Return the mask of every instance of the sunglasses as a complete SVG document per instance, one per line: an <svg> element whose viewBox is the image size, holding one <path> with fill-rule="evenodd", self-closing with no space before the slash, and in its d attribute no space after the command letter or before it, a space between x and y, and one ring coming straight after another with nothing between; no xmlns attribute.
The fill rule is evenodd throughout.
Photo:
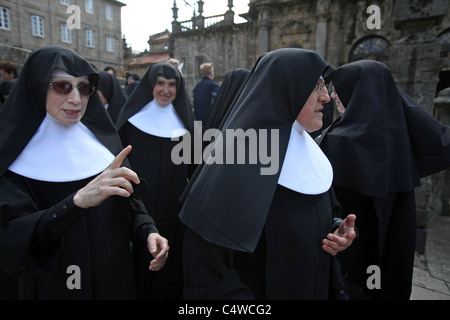
<svg viewBox="0 0 450 320"><path fill-rule="evenodd" d="M74 87L75 86L71 83L67 81L56 81L49 84L49 86L58 94L63 95L67 95L71 93ZM82 83L77 84L76 86L80 94L84 96L89 96L93 94L96 90L96 88L89 83L82 82Z"/></svg>

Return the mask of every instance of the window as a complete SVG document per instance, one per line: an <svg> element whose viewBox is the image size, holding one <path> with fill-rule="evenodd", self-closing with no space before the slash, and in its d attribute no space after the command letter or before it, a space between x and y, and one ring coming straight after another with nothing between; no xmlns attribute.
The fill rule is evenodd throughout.
<svg viewBox="0 0 450 320"><path fill-rule="evenodd" d="M195 59L195 67L196 79L201 79L202 77L202 75L200 71L200 65L201 65L206 62L206 60L204 56L196 56Z"/></svg>
<svg viewBox="0 0 450 320"><path fill-rule="evenodd" d="M377 36L370 36L358 41L353 47L350 53L349 62L365 59L375 60L380 61L384 61L388 59L389 55L390 47L390 43L385 39L381 37Z"/></svg>
<svg viewBox="0 0 450 320"><path fill-rule="evenodd" d="M114 52L114 43L115 45L114 40L115 40L113 36L109 35L107 35L106 38L106 50L109 52Z"/></svg>
<svg viewBox="0 0 450 320"><path fill-rule="evenodd" d="M92 48L94 48L95 47L94 34L93 30L87 29L86 32L86 46Z"/></svg>
<svg viewBox="0 0 450 320"><path fill-rule="evenodd" d="M66 23L62 23L61 26L61 41L65 43L72 43L71 31L68 27Z"/></svg>
<svg viewBox="0 0 450 320"><path fill-rule="evenodd" d="M113 18L113 10L112 6L108 5L105 5L105 17L107 20L111 20L112 22Z"/></svg>
<svg viewBox="0 0 450 320"><path fill-rule="evenodd" d="M0 29L5 29L9 30L10 29L9 10L8 8L1 6L0 7Z"/></svg>
<svg viewBox="0 0 450 320"><path fill-rule="evenodd" d="M32 20L32 33L34 36L43 37L44 37L44 27L43 18L39 16L35 15L33 15L31 16Z"/></svg>
<svg viewBox="0 0 450 320"><path fill-rule="evenodd" d="M94 11L93 0L85 0L85 11L88 13L92 13L90 14L94 13Z"/></svg>
<svg viewBox="0 0 450 320"><path fill-rule="evenodd" d="M70 5L70 1L68 0L60 0L60 3L63 5L69 6Z"/></svg>

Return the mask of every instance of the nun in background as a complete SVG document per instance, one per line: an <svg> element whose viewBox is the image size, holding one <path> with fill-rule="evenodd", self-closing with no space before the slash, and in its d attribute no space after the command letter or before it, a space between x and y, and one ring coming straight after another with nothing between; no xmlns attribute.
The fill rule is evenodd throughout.
<svg viewBox="0 0 450 320"><path fill-rule="evenodd" d="M333 178L331 165L307 131L314 131L322 126L322 105L330 100L324 80L320 77L329 75L331 67L313 51L289 48L277 50L264 54L254 66L238 99L221 127L224 147L227 144L225 130L255 130L260 140L267 138L268 150L279 152L279 169L269 173L262 169L268 169L260 159L255 163L236 164L236 151L234 164L211 163L203 165L198 175L190 183L183 197L184 202L180 217L187 227L184 242L183 266L185 280L184 299L328 299L330 264L330 255L341 251L350 245L355 236L354 225L355 216L351 215L344 220L333 234L333 218L339 207L330 188ZM250 153L253 146L246 138L240 146ZM232 150L226 149L224 155Z"/></svg>
<svg viewBox="0 0 450 320"><path fill-rule="evenodd" d="M390 71L384 64L375 61L363 60L342 66L336 70L332 77L332 81L335 91L332 95L338 95L337 106L341 105L343 114L325 131L320 139L320 146L329 159L333 167L334 177L333 185L338 199L344 211L353 212L358 216L357 226L359 233L359 237L348 250L338 257L351 285L350 299L409 299L411 292L416 232L416 213L414 189L420 185L420 178L448 168L450 164L450 129L436 120L407 95L398 88ZM365 283L369 276L367 270L370 265L379 266L381 274L381 287L370 290Z"/></svg>
<svg viewBox="0 0 450 320"><path fill-rule="evenodd" d="M97 91L101 98L102 102L107 110L109 115L114 124L116 122L119 114L124 104L125 104L126 98L120 85L114 75L109 72L103 71L99 71L100 80L99 81L99 86Z"/></svg>
<svg viewBox="0 0 450 320"><path fill-rule="evenodd" d="M137 274L137 281L140 287L140 299L177 299L181 298L182 282L181 255L184 227L179 220L178 216L181 206L179 199L187 183L189 175L191 162L176 164L172 158L172 149L179 143L178 139L191 138L193 134L194 117L186 93L184 80L177 68L170 63L162 62L154 65L149 69L125 104L116 124L122 143L133 146L133 153L128 156L133 169L149 183L150 188L142 193L142 197L149 213L155 220L162 235L169 240L172 249L163 272L150 273L146 265L151 257L144 248L135 247L135 253L141 267Z"/></svg>
<svg viewBox="0 0 450 320"><path fill-rule="evenodd" d="M233 104L239 96L241 90L250 72L250 70L243 68L236 68L228 73L219 89L216 97L205 119L202 123L203 142L201 146L194 144L194 153L198 154L199 150L195 149L201 147L201 155L205 152L205 148L214 145L215 137L208 132L209 129L219 129L225 118L229 114ZM203 166L203 155L201 161L197 161L200 163L195 163L191 170L197 169L197 165ZM194 172L195 176L198 172ZM208 152L207 148L206 152Z"/></svg>
<svg viewBox="0 0 450 320"><path fill-rule="evenodd" d="M134 90L139 84L139 81L142 79L135 73L127 73L126 77L126 81L127 81L125 85L124 92L127 98L128 97L129 97Z"/></svg>
<svg viewBox="0 0 450 320"><path fill-rule="evenodd" d="M151 270L158 270L165 264L168 248L167 240L158 234L153 220L147 213L137 194L133 190L140 181L135 172L120 164L125 163L131 146L122 150L119 137L96 92L99 76L86 60L69 49L57 47L43 47L32 52L23 67L15 88L0 112L0 124L2 131L0 138L0 253L0 265L10 275L18 279L20 299L133 299L137 297L134 280L130 241L146 243L155 258L150 265Z"/></svg>
<svg viewBox="0 0 450 320"><path fill-rule="evenodd" d="M250 73L250 70L243 68L236 68L228 73L222 83L211 107L203 123L203 132L212 128L219 128L223 120L229 112L234 100L238 97L247 78Z"/></svg>

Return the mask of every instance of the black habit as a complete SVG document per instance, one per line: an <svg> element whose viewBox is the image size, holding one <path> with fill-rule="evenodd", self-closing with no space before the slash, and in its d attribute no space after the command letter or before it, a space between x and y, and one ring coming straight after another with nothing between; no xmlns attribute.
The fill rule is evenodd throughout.
<svg viewBox="0 0 450 320"><path fill-rule="evenodd" d="M351 284L351 299L409 299L411 291L415 242L416 217L414 189L420 185L420 178L450 167L450 129L438 122L407 95L398 88L390 71L384 64L375 61L363 60L339 67L333 75L332 82L339 97L346 109L343 115L339 118L325 131L320 139L320 146L329 159L333 167L334 177L333 185L339 202L345 212L353 213L357 216L356 225L359 235L350 248L338 256ZM379 266L381 273L381 289L367 287L366 281L370 275L367 270L370 265Z"/></svg>
<svg viewBox="0 0 450 320"><path fill-rule="evenodd" d="M126 101L126 97L120 85L115 76L108 72L104 71L99 71L99 75L100 77L99 82L99 86L98 91L100 91L106 100L107 104L107 111L113 123L116 123L119 114Z"/></svg>
<svg viewBox="0 0 450 320"><path fill-rule="evenodd" d="M69 49L57 47L43 47L32 52L23 67L14 90L0 112L0 125L2 132L0 139L0 231L0 265L9 275L18 279L20 298L25 299L132 299L136 298L130 241L146 243L148 234L157 231L153 220L147 213L143 204L138 197L124 198L116 196L110 197L97 207L82 209L74 205L73 196L79 189L87 184L93 177L74 181L58 182L34 179L14 173L8 169L21 154L35 134L46 116L46 99L49 81L53 70L60 69L74 77L87 76L91 85L98 86L98 75L86 60ZM81 122L112 155L117 155L122 149L116 130L97 94L92 94L89 99L86 111ZM70 287L70 277L74 271L80 276L80 287ZM52 169L59 164L48 163L48 169Z"/></svg>
<svg viewBox="0 0 450 320"><path fill-rule="evenodd" d="M184 203L179 217L187 226L183 260L185 281L184 298L192 299L328 299L329 256L321 247L321 241L332 228L334 210L339 207L330 188L319 194L307 195L284 187L278 184L281 169L287 149L293 124L321 76L327 77L332 70L325 61L313 51L289 48L272 51L261 56L251 71L239 97L221 126L222 135L226 146L226 130L256 130L258 137L262 138L263 129L267 129L268 151L272 143L279 149L279 170L274 174L261 174L262 162L249 163L248 156L245 164L215 163L201 165L182 197ZM251 148L246 138L242 144L247 156ZM271 130L279 132L279 140L271 139ZM298 166L302 166L301 156L298 160Z"/></svg>
<svg viewBox="0 0 450 320"><path fill-rule="evenodd" d="M190 163L175 164L171 157L172 150L180 141L147 133L141 130L128 121L134 115L154 99L153 90L158 76L162 76L167 79L177 79L177 90L176 97L172 103L176 113L186 129L192 137L194 120L192 110L187 98L183 79L178 69L169 63L157 63L149 69L127 101L117 121L117 128L123 144L132 145L133 150L129 157L130 162L134 170L148 182L151 187L142 194L142 198L149 213L156 221L160 234L169 240L170 253L164 268L157 272L148 271L148 264L152 257L145 248L134 247L134 251L138 264L137 279L139 290L139 299L181 299L182 282L181 255L184 227L179 220L178 216L181 206L179 199L188 182Z"/></svg>
<svg viewBox="0 0 450 320"><path fill-rule="evenodd" d="M213 128L218 128L229 112L234 100L238 98L244 84L248 77L250 70L243 68L236 68L228 73L219 88L219 90L209 111L202 125L203 127L203 131Z"/></svg>

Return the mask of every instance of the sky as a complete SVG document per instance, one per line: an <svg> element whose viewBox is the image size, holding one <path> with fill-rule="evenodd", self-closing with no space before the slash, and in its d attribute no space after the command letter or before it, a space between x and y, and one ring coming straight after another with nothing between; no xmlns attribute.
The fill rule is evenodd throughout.
<svg viewBox="0 0 450 320"><path fill-rule="evenodd" d="M167 30L172 31L171 23L173 20L173 14L172 9L174 0L118 0L127 5L121 8L122 32L126 39L127 44L131 47L133 51L142 51L149 49L148 40L150 35L156 34ZM228 0L204 0L203 10L204 8L203 16L207 17L218 14L224 14L228 9ZM190 20L193 15L193 7L185 4L185 2L194 5L197 13L197 0L176 0L178 11L178 21ZM248 6L249 0L233 0L234 7L232 8L235 13L235 22L237 23L245 21L237 15L248 12Z"/></svg>

